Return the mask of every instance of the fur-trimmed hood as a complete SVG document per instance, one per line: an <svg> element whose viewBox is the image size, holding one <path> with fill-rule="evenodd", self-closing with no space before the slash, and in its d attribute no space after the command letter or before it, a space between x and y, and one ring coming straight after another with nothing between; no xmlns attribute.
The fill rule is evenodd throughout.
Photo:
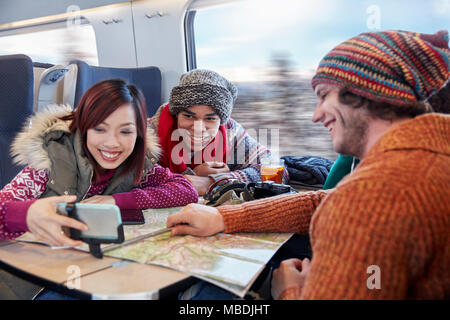
<svg viewBox="0 0 450 320"><path fill-rule="evenodd" d="M15 163L19 165L30 166L36 169L51 169L51 161L47 152L43 147L46 134L55 131L70 132L69 128L70 122L59 119L69 114L72 110L70 106L64 105L48 105L44 110L39 112L27 119L22 130L16 137L11 145L10 153ZM158 158L161 153L161 149L158 142L158 137L153 129L148 127L147 132L147 149L153 156Z"/></svg>

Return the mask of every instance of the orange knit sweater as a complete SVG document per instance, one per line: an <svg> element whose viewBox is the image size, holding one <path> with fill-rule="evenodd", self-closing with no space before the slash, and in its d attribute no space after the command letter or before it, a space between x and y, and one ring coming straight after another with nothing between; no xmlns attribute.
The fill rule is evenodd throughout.
<svg viewBox="0 0 450 320"><path fill-rule="evenodd" d="M280 299L437 299L450 298L450 115L429 114L406 121L393 128L378 141L353 173L344 178L328 196L322 191L280 197L251 202L237 206L218 207L225 220L226 232L256 232L269 231L307 233L309 228L313 253L310 271L303 289L288 288L281 294ZM367 284L374 283L377 274L381 288L374 288ZM372 265L379 267L379 272L373 272Z"/></svg>

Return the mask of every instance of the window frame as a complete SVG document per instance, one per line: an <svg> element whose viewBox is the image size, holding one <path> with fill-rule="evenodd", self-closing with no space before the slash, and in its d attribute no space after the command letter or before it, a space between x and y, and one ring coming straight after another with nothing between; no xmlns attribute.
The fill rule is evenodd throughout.
<svg viewBox="0 0 450 320"><path fill-rule="evenodd" d="M46 21L39 23L14 26L3 28L2 29L0 25L0 38L6 38L12 36L26 35L30 35L34 33L44 32L48 31L61 30L67 28L67 17L59 19ZM89 20L82 16L80 16L80 26L85 25L91 26L93 33L95 37L97 36L93 27ZM47 61L35 61L32 58L33 62L50 63ZM20 52L20 54L25 54L31 57L29 53ZM97 60L98 58L98 48L97 50ZM50 62L53 66L55 63ZM97 40L95 38L95 43Z"/></svg>
<svg viewBox="0 0 450 320"><path fill-rule="evenodd" d="M194 23L197 11L195 10L187 10L185 17L184 23L185 39L186 61L187 71L189 71L197 68L197 60L196 53L195 36Z"/></svg>

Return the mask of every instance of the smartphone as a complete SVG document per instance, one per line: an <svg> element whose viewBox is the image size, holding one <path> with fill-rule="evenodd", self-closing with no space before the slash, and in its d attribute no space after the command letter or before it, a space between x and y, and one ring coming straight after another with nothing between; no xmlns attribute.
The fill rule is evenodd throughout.
<svg viewBox="0 0 450 320"><path fill-rule="evenodd" d="M61 214L80 221L86 224L89 228L89 230L85 231L69 228L64 232L71 238L75 240L81 240L86 242L93 241L100 243L118 243L122 242L124 238L122 217L119 209L116 205L108 204L96 204L74 203L59 203L57 206L57 212Z"/></svg>
<svg viewBox="0 0 450 320"><path fill-rule="evenodd" d="M126 225L138 225L143 224L145 223L145 219L143 213L141 209L129 209L127 210L121 210L121 215L123 224Z"/></svg>

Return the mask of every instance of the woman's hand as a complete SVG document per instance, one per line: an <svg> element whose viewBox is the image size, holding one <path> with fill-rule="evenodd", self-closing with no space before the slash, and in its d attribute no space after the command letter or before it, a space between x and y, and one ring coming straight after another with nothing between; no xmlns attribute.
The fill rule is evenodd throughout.
<svg viewBox="0 0 450 320"><path fill-rule="evenodd" d="M65 246L74 247L82 245L82 241L76 241L69 238L63 234L62 227L68 227L84 231L89 229L86 225L74 219L61 215L56 212L56 208L58 203L76 202L76 196L58 196L56 197L50 197L37 200L28 208L26 221L29 231L35 235L37 239L55 246Z"/></svg>
<svg viewBox="0 0 450 320"><path fill-rule="evenodd" d="M310 268L310 260L308 259L301 260L295 258L281 261L280 267L273 272L272 285L271 294L274 299L278 299L281 294L288 288L296 287L301 290L304 286L306 279L308 273Z"/></svg>
<svg viewBox="0 0 450 320"><path fill-rule="evenodd" d="M167 220L167 227L174 227L172 230L172 235L185 235L185 234L197 236L209 236L221 232L225 229L223 218L216 208L198 204L189 204L178 213L170 215Z"/></svg>
<svg viewBox="0 0 450 320"><path fill-rule="evenodd" d="M116 205L115 200L112 196L96 195L95 196L82 200L81 203L101 204L112 204Z"/></svg>
<svg viewBox="0 0 450 320"><path fill-rule="evenodd" d="M210 174L229 172L230 170L226 163L221 162L217 162L213 161L215 162L206 162L201 164L197 166L193 169L197 176L201 176L206 177Z"/></svg>

